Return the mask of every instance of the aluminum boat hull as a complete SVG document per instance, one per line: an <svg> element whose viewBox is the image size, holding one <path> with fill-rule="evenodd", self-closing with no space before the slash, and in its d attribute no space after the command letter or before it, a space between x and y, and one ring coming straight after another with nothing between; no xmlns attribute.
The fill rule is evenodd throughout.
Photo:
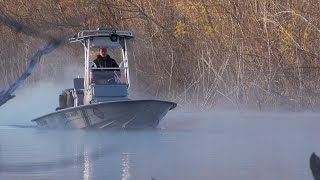
<svg viewBox="0 0 320 180"><path fill-rule="evenodd" d="M161 119L166 115L168 111L176 107L176 103L172 102L156 100L126 100L124 101L104 102L63 109L40 117L32 120L38 124L38 126L46 128L75 128L79 129L88 128L122 128L126 129L137 128L153 128L157 127Z"/></svg>

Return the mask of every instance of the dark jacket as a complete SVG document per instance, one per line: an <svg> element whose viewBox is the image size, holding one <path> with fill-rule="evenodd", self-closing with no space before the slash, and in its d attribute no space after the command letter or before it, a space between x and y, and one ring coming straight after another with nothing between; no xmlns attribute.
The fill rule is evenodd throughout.
<svg viewBox="0 0 320 180"><path fill-rule="evenodd" d="M101 68L106 67L106 68L111 67L119 67L119 66L114 59L113 59L108 55L105 57L101 57L103 56L98 55L96 59L93 61L99 69L100 66Z"/></svg>

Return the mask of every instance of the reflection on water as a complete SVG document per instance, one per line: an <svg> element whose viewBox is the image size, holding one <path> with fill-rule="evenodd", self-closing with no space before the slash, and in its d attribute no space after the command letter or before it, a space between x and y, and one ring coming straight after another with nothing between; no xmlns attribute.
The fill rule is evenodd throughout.
<svg viewBox="0 0 320 180"><path fill-rule="evenodd" d="M129 172L130 168L129 153L123 153L122 164L122 180L128 180L130 177L130 170Z"/></svg>
<svg viewBox="0 0 320 180"><path fill-rule="evenodd" d="M134 131L68 130L70 131L38 129L34 127L8 126L0 126L0 179L121 179L125 180L132 179L242 179L259 179L263 180L278 179L312 179L308 160L312 152L320 153L320 144L318 140L320 123L318 114L270 114L236 113L216 113L205 114L177 113L169 113L160 125L161 129L152 131Z"/></svg>
<svg viewBox="0 0 320 180"><path fill-rule="evenodd" d="M91 170L90 165L90 156L87 154L89 153L85 151L84 154L84 164L83 179L85 180L89 180L90 178L90 168Z"/></svg>

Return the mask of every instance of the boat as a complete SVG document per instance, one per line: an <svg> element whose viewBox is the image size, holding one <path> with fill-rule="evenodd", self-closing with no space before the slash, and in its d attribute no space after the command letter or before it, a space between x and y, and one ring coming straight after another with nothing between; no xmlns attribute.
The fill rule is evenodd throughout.
<svg viewBox="0 0 320 180"><path fill-rule="evenodd" d="M95 30L83 30L78 33L74 37L70 39L70 42L78 42L82 44L84 48L84 78L77 77L73 79L73 87L68 89L63 90L59 97L59 105L54 112L45 115L30 121L37 123L37 126L45 128L72 128L82 129L89 128L98 128L102 129L117 128L126 129L139 128L156 128L166 114L178 105L174 102L152 99L148 99L134 100L129 98L130 78L129 74L128 51L128 41L134 38L132 32L127 30L99 29ZM118 67L98 67L90 58L90 53L96 48L117 48L121 49L122 60Z"/></svg>

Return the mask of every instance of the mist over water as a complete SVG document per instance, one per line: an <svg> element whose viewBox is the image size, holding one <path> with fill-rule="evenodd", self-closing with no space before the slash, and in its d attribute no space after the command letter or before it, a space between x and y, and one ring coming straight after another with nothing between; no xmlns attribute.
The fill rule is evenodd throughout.
<svg viewBox="0 0 320 180"><path fill-rule="evenodd" d="M76 77L78 71L74 71L70 74L66 73L65 81L55 81L39 82L30 87L21 88L15 93L16 97L11 100L0 108L0 179L153 179L234 179L253 180L288 179L292 180L313 179L309 167L309 158L312 152L320 153L320 146L318 142L320 122L320 113L283 113L217 110L210 112L184 112L181 108L168 113L159 125L157 130L122 131L108 130L52 130L36 128L30 120L37 117L54 111L58 104L58 96L61 90L72 86L72 77Z"/></svg>
<svg viewBox="0 0 320 180"><path fill-rule="evenodd" d="M9 101L4 105L0 108L1 115L1 119L0 124L3 125L33 125L30 120L46 113L53 112L58 105L58 96L61 91L55 84L51 83L43 83L39 84L36 84L32 87L20 89L15 93L16 97Z"/></svg>
<svg viewBox="0 0 320 180"><path fill-rule="evenodd" d="M159 125L159 129L155 130L126 131L104 130L54 130L0 126L0 179L7 179L21 178L26 179L139 179L242 179L260 179L264 180L277 179L313 179L309 167L309 158L312 152L320 153L320 145L318 141L320 124L319 120L320 114L316 113L263 113L224 111L202 112L191 113L171 111L167 115ZM19 122L22 124L30 119L25 118ZM50 106L42 109L50 111Z"/></svg>
<svg viewBox="0 0 320 180"><path fill-rule="evenodd" d="M44 70L39 64L35 69L33 76L36 75L41 76L43 80L33 83L25 84L19 88L13 93L16 97L10 100L6 103L0 107L0 125L10 125L25 126L34 125L31 120L38 117L54 111L59 105L59 94L65 89L73 87L73 78L76 78L78 76L83 77L83 68L76 64L64 63L63 68L56 70L60 72L58 77L48 77L44 72L48 73L49 66L50 62L54 62L54 59L48 58L43 64L45 68L48 68L47 70ZM43 74L36 74L41 73Z"/></svg>

